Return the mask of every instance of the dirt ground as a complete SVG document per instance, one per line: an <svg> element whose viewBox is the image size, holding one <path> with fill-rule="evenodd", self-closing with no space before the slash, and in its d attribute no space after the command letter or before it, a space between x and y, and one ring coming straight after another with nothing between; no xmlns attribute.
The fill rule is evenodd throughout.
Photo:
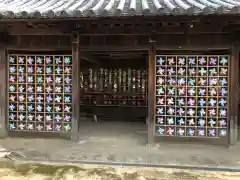
<svg viewBox="0 0 240 180"><path fill-rule="evenodd" d="M87 165L73 166L75 165L60 165L26 164L18 163L11 161L0 161L0 179L3 180L67 180L240 180L240 173L215 172L193 171L181 170L165 169L145 168L123 167L111 167L107 166Z"/></svg>
<svg viewBox="0 0 240 180"><path fill-rule="evenodd" d="M105 122L95 123L90 122L80 125L83 127L79 133L80 140L76 142L68 140L47 138L17 138L11 137L0 139L0 146L12 152L15 152L22 155L21 159L47 161L58 161L79 162L83 161L100 162L139 164L150 165L168 165L185 166L208 167L239 168L240 162L240 143L237 144L228 148L226 147L199 144L177 143L175 144L164 142L153 145L146 145L147 135L147 125L133 122Z"/></svg>
<svg viewBox="0 0 240 180"><path fill-rule="evenodd" d="M34 162L60 162L76 164L80 164L83 162L93 162L99 164L98 162L105 162L115 164L142 164L145 166L163 165L160 167L181 167L183 166L216 168L239 169L240 159L240 142L228 148L210 145L178 143L180 144L160 143L152 146L146 145L147 130L147 125L135 123L109 122L94 123L90 122L82 124L82 128L79 134L80 140L77 142L68 140L47 138L20 138L8 137L0 140L0 155L1 153L1 147L14 155L13 159L19 162L29 161ZM240 173L228 173L197 171L193 171L166 169L117 167L85 165L83 166L63 165L59 166L28 164L15 164L9 163L0 163L0 179L3 180L35 180L50 180L54 179L59 180L240 180Z"/></svg>

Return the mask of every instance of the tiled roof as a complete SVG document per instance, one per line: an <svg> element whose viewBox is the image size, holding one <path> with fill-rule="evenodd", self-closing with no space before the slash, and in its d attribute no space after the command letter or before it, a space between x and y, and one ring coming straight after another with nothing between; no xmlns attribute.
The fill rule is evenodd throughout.
<svg viewBox="0 0 240 180"><path fill-rule="evenodd" d="M64 17L75 17L108 16L130 16L153 15L179 15L212 14L216 13L227 14L240 14L240 0L0 0L0 12L3 18L12 18L16 17L21 18L32 18L43 17L47 18Z"/></svg>

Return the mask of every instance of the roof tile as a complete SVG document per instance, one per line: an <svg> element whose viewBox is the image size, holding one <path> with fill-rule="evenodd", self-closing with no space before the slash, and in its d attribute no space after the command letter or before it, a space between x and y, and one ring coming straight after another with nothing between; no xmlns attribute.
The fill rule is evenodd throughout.
<svg viewBox="0 0 240 180"><path fill-rule="evenodd" d="M0 0L0 15L4 18L53 18L82 17L89 17L97 16L95 17L106 16L136 16L159 15L184 15L211 14L215 13L234 14L240 14L240 2L236 0Z"/></svg>

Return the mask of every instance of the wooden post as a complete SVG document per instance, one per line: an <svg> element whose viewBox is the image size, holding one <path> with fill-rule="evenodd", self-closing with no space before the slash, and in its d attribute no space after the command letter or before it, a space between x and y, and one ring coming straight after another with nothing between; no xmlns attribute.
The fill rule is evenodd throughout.
<svg viewBox="0 0 240 180"><path fill-rule="evenodd" d="M238 103L240 87L239 86L239 51L236 45L233 45L231 51L231 60L230 67L229 72L230 70L230 77L229 75L230 81L230 86L229 91L230 89L229 100L230 100L229 109L230 116L229 117L229 144L231 144L231 145L236 143L238 139L238 113Z"/></svg>
<svg viewBox="0 0 240 180"><path fill-rule="evenodd" d="M240 45L238 45L240 44L236 45L236 50L235 48L236 54L236 65L235 63L236 69L235 75L236 77L236 92L235 94L237 102L235 105L236 107L235 111L236 116L235 121L236 131L235 133L237 138L236 141L239 141L240 139L240 128L239 130L240 124L240 113L239 109L240 105L240 61L239 63L240 57Z"/></svg>
<svg viewBox="0 0 240 180"><path fill-rule="evenodd" d="M7 61L5 53L5 48L4 44L1 44L0 47L0 137L5 137L7 136L6 113L6 107L7 101L6 103L7 97L6 99L7 94L7 90L5 89L8 89L6 81L7 77L6 76L6 71Z"/></svg>
<svg viewBox="0 0 240 180"><path fill-rule="evenodd" d="M73 96L72 100L73 104L73 108L72 133L71 140L78 141L79 139L79 128L80 110L79 104L80 98L80 89L79 91L80 85L80 53L79 38L79 34L77 33L73 33L72 40L72 51L73 69L73 78L72 83L73 81L72 90Z"/></svg>
<svg viewBox="0 0 240 180"><path fill-rule="evenodd" d="M149 39L149 49L148 68L148 124L148 144L153 144L154 142L154 136L156 136L152 133L154 133L154 117L155 99L155 65L156 47L156 43L155 39L151 36Z"/></svg>

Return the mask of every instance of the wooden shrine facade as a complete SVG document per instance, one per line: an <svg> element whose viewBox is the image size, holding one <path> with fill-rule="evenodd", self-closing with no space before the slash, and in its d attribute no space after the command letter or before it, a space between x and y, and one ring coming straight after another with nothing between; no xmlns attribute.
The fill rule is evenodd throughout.
<svg viewBox="0 0 240 180"><path fill-rule="evenodd" d="M46 129L48 122L44 121L43 126L36 120L34 126L45 130L39 133L37 129L31 132L46 134L55 134L60 131L66 133L77 140L80 127L78 127L80 103L80 58L100 68L102 62L97 57L90 54L94 51L107 52L114 52L118 51L124 53L146 51L148 59L148 89L147 105L148 111L148 142L152 143L156 140L181 140L194 141L198 140L213 143L228 145L237 142L238 112L239 65L240 25L238 16L223 16L211 15L209 16L177 16L117 18L87 18L80 21L74 20L60 20L56 19L48 20L4 20L0 26L1 56L1 103L1 110L2 135L31 133L30 129L14 131L10 126L15 127L14 121L9 121L10 113L9 108L11 104L10 99L11 95L17 94L13 89L11 93L9 87L18 88L23 84L27 90L26 82L21 84L19 74L26 75L32 75L32 82L35 101L32 103L27 100L25 108L32 104L36 109L38 105L36 91L38 84L45 81L38 82L38 75L34 72L28 74L27 70L30 66L34 69L44 68L43 79L48 78L47 67L50 75L54 75L49 69L57 70L60 66L64 72L51 76L55 82L61 76L63 82L58 85L66 91L53 93L54 98L65 98L59 104L59 111L63 111L69 103L70 110L65 114L61 115L63 119L68 114L72 117L72 121L60 123L60 119L51 129ZM169 84L165 81L161 87L158 83L160 77L167 82L173 76L177 82L182 76L187 82L190 77L195 81L201 80L201 75L207 83L217 78L215 91L212 100L217 102L216 109L209 105L201 106L197 104L180 106L167 104L167 99L172 97L166 90L175 86L176 92L183 87L186 91L193 87L199 88L205 86L203 90L209 93L215 86L183 83ZM177 125L178 118L172 124L167 118L177 118L176 114L168 117L168 112L173 106L174 112L183 109L187 111L192 108L196 111L196 115L192 114L185 114L184 124ZM174 101L182 97L187 101L192 98L197 101L204 100L205 96L210 100L210 94L177 96L173 94ZM202 70L212 70L211 73L193 75L186 73L193 67L198 73ZM201 116L197 114L203 108L209 114L213 113L213 117L203 114L204 124L199 124ZM169 74L168 69L187 71L183 75ZM16 87L12 87L9 81L10 76L18 79ZM176 131L182 132L181 127L185 128L185 135L177 134L171 135L172 128ZM162 60L168 61L168 59L173 59L173 64L158 63ZM20 114L16 109L16 121L20 121ZM33 119L42 114L34 110ZM178 64L180 59L185 59L187 64ZM189 64L192 59L196 60L197 66ZM43 112L45 119L48 113L45 106ZM59 116L58 111L54 110L53 118ZM207 60L202 64L197 64L201 58ZM159 107L164 107L164 114L162 117ZM162 66L166 72L158 74ZM15 73L14 69L22 68L21 72ZM220 80L227 81L221 88ZM226 94L220 95L221 90L226 90ZM17 102L16 108L21 107L21 102ZM157 102L162 98L165 100L162 104ZM193 115L196 121L189 123ZM216 60L215 64L209 64L212 59ZM161 95L159 88L163 88L163 95ZM57 103L49 105L50 110ZM199 131L205 129L204 133L199 135ZM48 92L43 91L44 99ZM28 98L28 93L23 92L24 96ZM49 67L45 62L49 58ZM70 88L72 90L67 93L66 88ZM52 88L59 87L55 83ZM71 69L67 74L65 69ZM160 118L165 118L162 124ZM208 117L212 123L208 124ZM221 108L221 102L225 102ZM219 113L224 114L222 118ZM29 65L29 58L32 59ZM188 134L187 130L193 134Z"/></svg>

